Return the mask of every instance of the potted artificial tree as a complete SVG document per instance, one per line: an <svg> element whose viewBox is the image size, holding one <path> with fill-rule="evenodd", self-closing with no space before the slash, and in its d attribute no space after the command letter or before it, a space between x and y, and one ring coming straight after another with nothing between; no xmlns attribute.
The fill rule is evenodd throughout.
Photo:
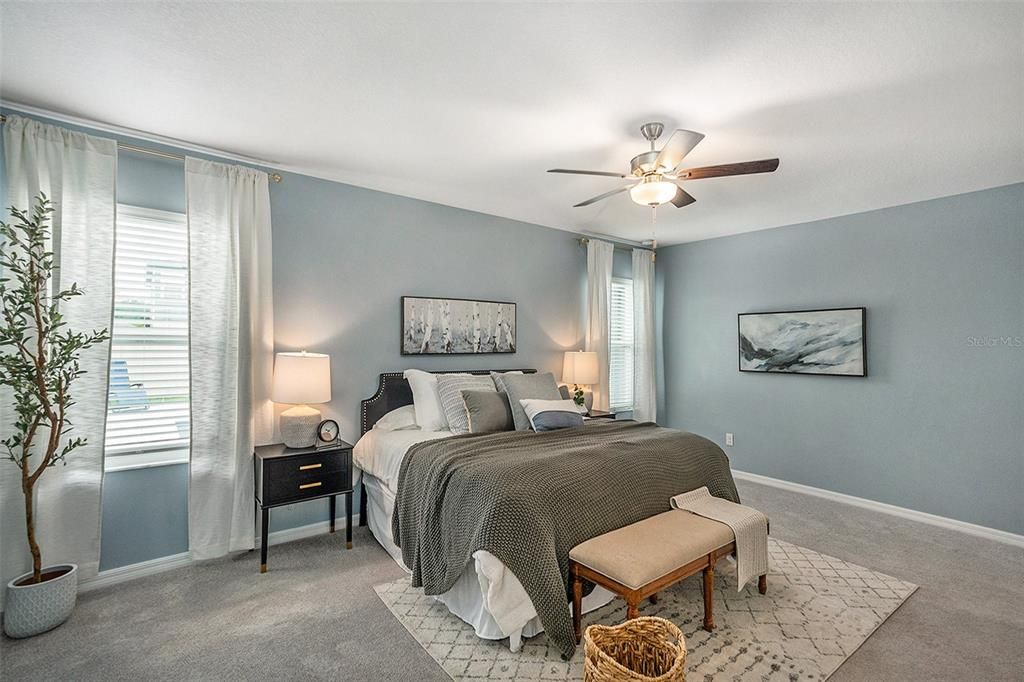
<svg viewBox="0 0 1024 682"><path fill-rule="evenodd" d="M85 372L79 366L80 353L108 339L107 329L79 333L69 329L61 314L62 307L84 292L75 285L57 292L49 291L56 266L53 253L47 250L51 205L44 194L40 194L31 213L11 207L12 224L0 222L0 303L3 307L0 322L0 386L9 386L13 404L13 424L3 424L12 431L0 440L0 453L20 469L21 488L24 496L27 540L32 559L32 571L7 583L4 630L10 637L28 637L56 627L69 617L77 598L77 566L73 564L43 566L34 526L36 484L47 469L63 461L86 440L68 435L72 429L67 412L74 403L71 392L72 383Z"/></svg>

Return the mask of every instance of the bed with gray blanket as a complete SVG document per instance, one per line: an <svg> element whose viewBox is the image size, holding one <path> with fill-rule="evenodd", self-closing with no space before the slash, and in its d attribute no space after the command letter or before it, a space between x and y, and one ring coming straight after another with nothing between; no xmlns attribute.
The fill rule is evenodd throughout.
<svg viewBox="0 0 1024 682"><path fill-rule="evenodd" d="M392 531L415 586L422 586L427 594L440 595L452 587L478 550L486 550L501 560L523 584L549 637L568 658L575 648L568 598L568 553L577 543L668 510L670 496L704 486L715 496L740 502L725 453L715 443L694 434L631 421L591 420L584 427L540 433L517 431L464 435L416 444L408 450L400 469Z"/></svg>

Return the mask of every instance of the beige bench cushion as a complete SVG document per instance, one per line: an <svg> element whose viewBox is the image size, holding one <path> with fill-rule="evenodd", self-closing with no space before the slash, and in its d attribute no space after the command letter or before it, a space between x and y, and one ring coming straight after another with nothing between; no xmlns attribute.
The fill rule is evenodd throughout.
<svg viewBox="0 0 1024 682"><path fill-rule="evenodd" d="M709 553L734 541L733 531L725 524L681 510L671 510L580 543L570 551L570 559L632 589L637 589Z"/></svg>

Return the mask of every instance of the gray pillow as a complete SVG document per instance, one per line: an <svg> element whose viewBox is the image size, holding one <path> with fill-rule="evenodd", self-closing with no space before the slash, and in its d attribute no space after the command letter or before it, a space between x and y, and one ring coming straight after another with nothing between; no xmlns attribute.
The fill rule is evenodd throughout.
<svg viewBox="0 0 1024 682"><path fill-rule="evenodd" d="M515 429L526 431L532 430L529 418L519 401L525 399L558 400L562 397L552 373L542 374L530 374L516 375L508 374L500 375L501 382L499 390L503 387L512 411Z"/></svg>
<svg viewBox="0 0 1024 682"><path fill-rule="evenodd" d="M508 431L513 429L513 416L506 396L493 390L463 390L461 394L464 401L468 421L469 433L476 433L502 431Z"/></svg>
<svg viewBox="0 0 1024 682"><path fill-rule="evenodd" d="M438 375L437 383L442 409L449 426L449 430L456 434L470 433L465 403L462 396L462 390L489 391L496 393L495 385L489 376L467 375Z"/></svg>

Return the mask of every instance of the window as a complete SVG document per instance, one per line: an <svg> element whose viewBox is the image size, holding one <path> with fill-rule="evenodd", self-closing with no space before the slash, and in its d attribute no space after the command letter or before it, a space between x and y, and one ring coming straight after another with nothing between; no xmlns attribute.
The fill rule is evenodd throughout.
<svg viewBox="0 0 1024 682"><path fill-rule="evenodd" d="M107 470L187 461L189 437L188 245L186 220L183 214L118 205L114 278L114 314L111 343L108 409L105 443Z"/></svg>
<svg viewBox="0 0 1024 682"><path fill-rule="evenodd" d="M620 278L613 278L609 306L609 323L610 327L609 348L609 400L611 410L633 410L633 339L634 335L633 324L633 289L632 280Z"/></svg>

